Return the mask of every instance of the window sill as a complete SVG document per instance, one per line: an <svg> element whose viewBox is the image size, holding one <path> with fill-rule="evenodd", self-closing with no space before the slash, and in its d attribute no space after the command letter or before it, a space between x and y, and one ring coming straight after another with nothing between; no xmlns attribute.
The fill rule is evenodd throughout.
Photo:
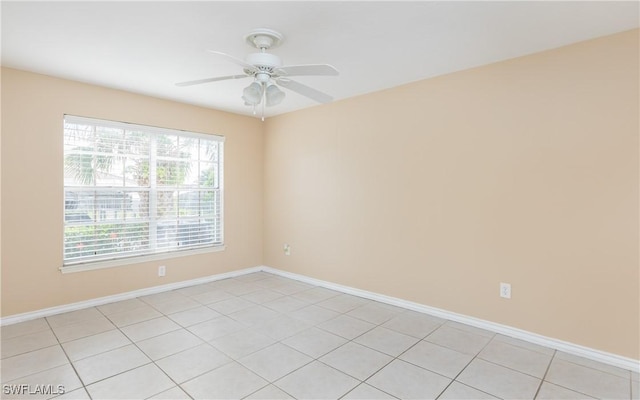
<svg viewBox="0 0 640 400"><path fill-rule="evenodd" d="M224 244L219 246L209 247L197 249L181 251L177 251L126 258L92 262L63 266L58 269L64 274L100 269L116 267L154 261L176 258L200 254L210 253L223 251L227 248Z"/></svg>

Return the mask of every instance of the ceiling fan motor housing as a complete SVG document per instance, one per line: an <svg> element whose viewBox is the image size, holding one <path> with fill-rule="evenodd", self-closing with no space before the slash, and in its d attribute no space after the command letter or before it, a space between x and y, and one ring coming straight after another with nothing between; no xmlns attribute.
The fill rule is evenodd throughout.
<svg viewBox="0 0 640 400"><path fill-rule="evenodd" d="M272 54L266 53L251 53L246 58L246 62L257 67L266 67L274 69L280 67L282 64L280 58Z"/></svg>

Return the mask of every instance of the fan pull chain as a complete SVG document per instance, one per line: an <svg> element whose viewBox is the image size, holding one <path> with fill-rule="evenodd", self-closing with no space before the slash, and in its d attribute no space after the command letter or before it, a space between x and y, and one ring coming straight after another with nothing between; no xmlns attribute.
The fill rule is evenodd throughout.
<svg viewBox="0 0 640 400"><path fill-rule="evenodd" d="M261 119L263 123L265 119L264 115L265 113L266 94L266 86L267 85L263 84L263 88L262 93L263 91L262 111L262 117Z"/></svg>

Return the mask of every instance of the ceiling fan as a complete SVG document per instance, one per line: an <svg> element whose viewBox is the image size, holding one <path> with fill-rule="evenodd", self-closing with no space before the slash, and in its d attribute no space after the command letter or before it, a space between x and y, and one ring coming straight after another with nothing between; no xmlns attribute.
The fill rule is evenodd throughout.
<svg viewBox="0 0 640 400"><path fill-rule="evenodd" d="M282 87L302 95L320 103L327 103L332 101L332 97L322 92L288 78L294 76L337 76L340 72L331 65L325 64L291 65L282 65L280 58L266 51L277 46L283 41L283 35L276 31L265 28L259 28L251 31L245 38L246 42L251 46L257 48L260 52L250 54L243 60L222 52L209 50L212 54L216 54L242 67L244 74L215 77L177 83L176 86L189 86L219 81L236 79L253 78L253 82L243 90L242 98L247 106L252 106L255 114L257 105L262 105L262 120L264 120L264 106L270 107L281 103L285 96L284 92L280 90L278 86Z"/></svg>

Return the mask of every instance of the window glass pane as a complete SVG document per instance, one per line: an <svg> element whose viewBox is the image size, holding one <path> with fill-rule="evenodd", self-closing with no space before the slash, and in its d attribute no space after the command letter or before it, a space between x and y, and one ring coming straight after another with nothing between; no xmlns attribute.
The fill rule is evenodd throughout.
<svg viewBox="0 0 640 400"><path fill-rule="evenodd" d="M114 122L66 116L64 127L64 163L65 179L64 220L64 256L65 264L133 256L222 244L222 197L220 184L222 171L222 142L219 137L193 134Z"/></svg>
<svg viewBox="0 0 640 400"><path fill-rule="evenodd" d="M65 258L71 261L84 258L103 258L120 254L134 255L143 254L149 249L149 224L142 222L127 224L119 223L107 224L83 224L67 225L64 232Z"/></svg>

